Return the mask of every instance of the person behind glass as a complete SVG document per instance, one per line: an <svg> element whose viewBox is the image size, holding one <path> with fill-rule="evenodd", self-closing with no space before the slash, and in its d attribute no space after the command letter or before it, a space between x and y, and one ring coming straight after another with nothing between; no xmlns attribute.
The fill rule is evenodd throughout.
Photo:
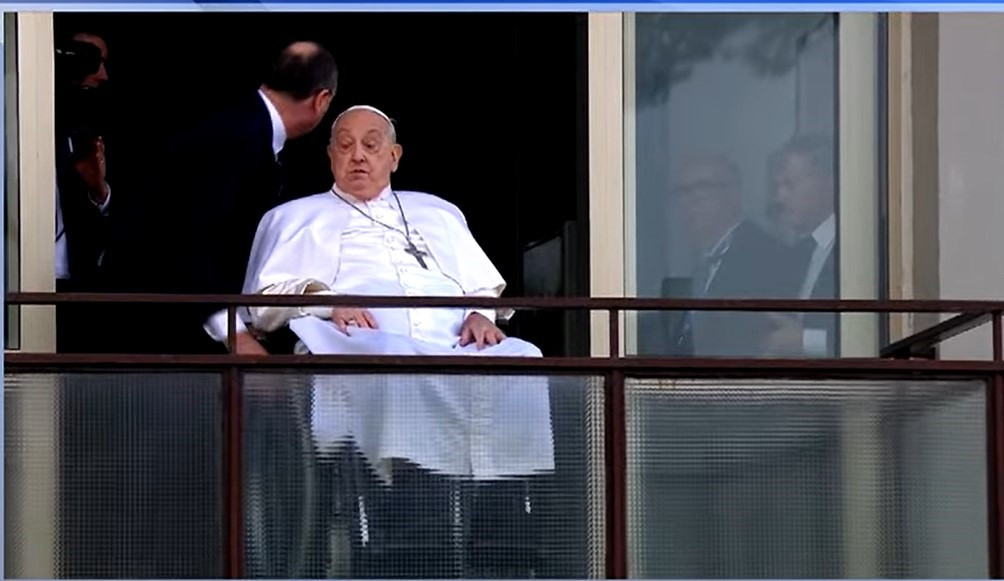
<svg viewBox="0 0 1004 581"><path fill-rule="evenodd" d="M837 297L837 268L835 247L837 232L835 209L835 157L832 138L822 135L800 135L791 139L772 157L770 171L773 182L772 202L778 221L792 232L801 273L797 297L801 299L833 299ZM766 351L770 355L823 357L836 355L837 317L834 313L817 313L804 316L771 314L774 327L767 340Z"/></svg>
<svg viewBox="0 0 1004 581"><path fill-rule="evenodd" d="M682 213L688 239L695 254L693 271L686 289L672 289L673 279L664 280L663 295L697 298L784 298L792 295L796 274L787 247L745 214L742 203L742 179L737 165L725 155L714 153L688 156L677 166L670 207ZM670 313L667 327L669 354L680 356L752 356L759 353L769 328L769 321L760 313L693 311Z"/></svg>
<svg viewBox="0 0 1004 581"><path fill-rule="evenodd" d="M282 177L279 155L287 140L307 135L321 122L335 94L338 72L334 58L324 47L312 42L294 42L279 52L259 89L172 140L155 162L149 188L133 215L120 220L114 256L109 256L111 275L117 290L178 293L239 294L256 226L264 213L280 201ZM122 349L172 353L226 353L227 327L226 311L210 305L158 307L158 327L130 333ZM235 350L242 354L266 354L264 348L239 324ZM125 325L135 318L125 317Z"/></svg>
<svg viewBox="0 0 1004 581"><path fill-rule="evenodd" d="M55 144L56 169L55 190L56 199L55 260L56 290L62 292L98 290L100 265L106 248L109 215L111 210L111 189L107 180L104 107L106 100L108 45L100 35L79 31L58 43L55 50L57 83L55 105L56 121ZM86 344L86 328L90 326L84 317L93 311L78 305L60 305L57 309L57 350L62 351L80 351Z"/></svg>

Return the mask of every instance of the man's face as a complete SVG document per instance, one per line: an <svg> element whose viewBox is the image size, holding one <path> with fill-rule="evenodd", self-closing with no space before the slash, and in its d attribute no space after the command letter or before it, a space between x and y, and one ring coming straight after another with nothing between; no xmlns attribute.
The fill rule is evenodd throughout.
<svg viewBox="0 0 1004 581"><path fill-rule="evenodd" d="M108 47L104 40L100 37L88 34L77 34L72 39L76 41L88 43L94 45L100 50L101 58L101 62L97 70L84 78L81 82L81 86L90 89L97 88L108 80L108 76L105 64L108 58Z"/></svg>
<svg viewBox="0 0 1004 581"><path fill-rule="evenodd" d="M695 162L684 167L674 185L674 192L680 210L683 214L690 239L700 248L715 244L735 219L739 208L737 185L728 179L728 174L726 170L711 162Z"/></svg>
<svg viewBox="0 0 1004 581"><path fill-rule="evenodd" d="M784 156L774 177L773 190L773 199L781 222L801 234L806 234L814 230L833 210L833 184L815 167L809 155L795 153Z"/></svg>
<svg viewBox="0 0 1004 581"><path fill-rule="evenodd" d="M357 110L344 115L333 129L329 152L332 171L337 186L342 190L360 199L367 200L375 198L385 188L389 185L391 173L396 171L401 153L401 146L391 142L387 121L375 113L364 110Z"/></svg>

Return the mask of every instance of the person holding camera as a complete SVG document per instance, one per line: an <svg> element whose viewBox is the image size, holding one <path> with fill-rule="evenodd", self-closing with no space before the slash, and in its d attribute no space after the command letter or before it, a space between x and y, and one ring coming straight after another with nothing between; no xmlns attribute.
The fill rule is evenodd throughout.
<svg viewBox="0 0 1004 581"><path fill-rule="evenodd" d="M107 175L105 140L105 118L108 46L104 39L96 34L79 32L57 45L55 53L57 78L55 151L56 159L56 250L55 263L56 289L60 292L99 291L99 268L106 245L111 198ZM85 315L90 312L87 305L65 305L57 310L57 350L62 351L79 351L85 344Z"/></svg>

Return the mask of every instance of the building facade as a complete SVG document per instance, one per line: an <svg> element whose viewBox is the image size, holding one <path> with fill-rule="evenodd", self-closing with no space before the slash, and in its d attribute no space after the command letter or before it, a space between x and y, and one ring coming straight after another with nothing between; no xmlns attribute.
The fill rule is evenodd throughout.
<svg viewBox="0 0 1004 581"><path fill-rule="evenodd" d="M767 249L751 250L735 288L717 298L763 298L996 300L1004 290L1004 266L995 253L1004 206L996 173L1004 156L1004 64L1004 15L880 13L833 14L593 13L581 16L587 37L580 54L585 74L587 203L584 213L555 238L523 254L521 287L526 294L645 298L709 298L710 281L695 291L701 257L713 246L700 239L716 222L749 223L786 247L798 237L800 206L787 200L800 175L786 153L825 152L815 180L829 221L833 282L827 294L811 294L802 281L776 294L762 283L784 279L783 256ZM986 384L969 379L666 378L630 377L625 384L627 572L631 577L986 577L993 572ZM7 291L54 291L53 13L23 12L4 15L5 252ZM60 541L67 525L60 512L63 438L57 415L67 378L85 373L7 375L7 479L6 574L57 577L67 573ZM585 374L552 382L558 474L543 487L551 502L543 572L552 577L603 576L609 569L604 503L603 380ZM700 324L625 312L617 341L622 355L770 357L786 355L743 340L729 353L716 352L745 320L737 311ZM940 315L845 313L835 317L820 350L809 349L808 325L799 329L798 358L878 358L882 347L941 321ZM55 348L55 310L49 307L7 307L7 352L52 352ZM938 349L941 359L984 360L991 358L990 329L988 325L949 340ZM588 354L603 358L612 346L606 313L596 311L587 324L567 333L588 332ZM210 377L185 376L186 397L212 401L224 387ZM587 289L558 288L545 274L558 270L588 280ZM92 387L149 383L142 375L115 378L109 373ZM223 569L223 554L211 554L197 576ZM686 353L672 351L683 328L692 329ZM143 552L142 543L121 550ZM254 378L245 387L253 400ZM775 345L769 329L761 339Z"/></svg>

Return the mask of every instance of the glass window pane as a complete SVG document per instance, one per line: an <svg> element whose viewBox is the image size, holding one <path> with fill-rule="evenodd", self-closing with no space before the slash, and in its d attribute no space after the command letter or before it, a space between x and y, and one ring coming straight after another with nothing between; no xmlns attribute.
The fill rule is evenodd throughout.
<svg viewBox="0 0 1004 581"><path fill-rule="evenodd" d="M628 212L627 245L635 258L628 285L637 296L675 298L774 298L831 299L839 296L838 152L837 107L837 17L832 14L638 14L629 20L625 41L635 60L627 66L629 85L626 151ZM839 324L835 314L646 313L638 316L638 352L649 355L830 357L837 353Z"/></svg>

